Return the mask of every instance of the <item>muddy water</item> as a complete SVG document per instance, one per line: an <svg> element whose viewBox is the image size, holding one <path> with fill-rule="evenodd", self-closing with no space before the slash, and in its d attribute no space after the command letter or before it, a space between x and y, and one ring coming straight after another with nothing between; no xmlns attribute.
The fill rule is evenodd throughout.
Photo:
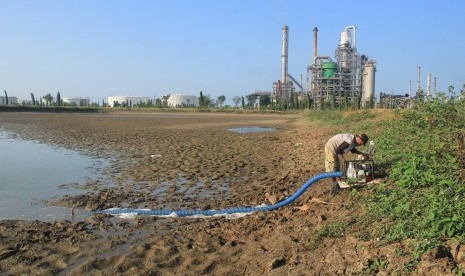
<svg viewBox="0 0 465 276"><path fill-rule="evenodd" d="M77 152L31 141L11 138L8 132L0 131L0 219L11 219L32 220L51 221L63 219L71 219L71 208L47 206L46 202L62 196L88 192L80 187L87 181L99 178L104 178L100 173L107 163L105 160L95 159L82 155ZM75 217L83 216L85 211L76 210Z"/></svg>
<svg viewBox="0 0 465 276"><path fill-rule="evenodd" d="M233 128L227 129L230 131L244 134L247 133L252 133L265 132L269 132L277 130L275 128L265 127L259 127L253 126L255 127L245 127Z"/></svg>

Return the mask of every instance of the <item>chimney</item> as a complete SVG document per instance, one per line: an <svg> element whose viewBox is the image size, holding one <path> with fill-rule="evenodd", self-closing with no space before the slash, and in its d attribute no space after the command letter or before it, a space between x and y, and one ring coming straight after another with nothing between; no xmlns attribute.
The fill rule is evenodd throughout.
<svg viewBox="0 0 465 276"><path fill-rule="evenodd" d="M281 74L281 83L287 83L288 69L288 26L283 26L282 31L282 55Z"/></svg>
<svg viewBox="0 0 465 276"><path fill-rule="evenodd" d="M420 94L420 71L421 67L418 67L417 78L417 86L416 97L419 98Z"/></svg>
<svg viewBox="0 0 465 276"><path fill-rule="evenodd" d="M313 64L315 65L317 54L317 35L318 29L316 26L313 30Z"/></svg>

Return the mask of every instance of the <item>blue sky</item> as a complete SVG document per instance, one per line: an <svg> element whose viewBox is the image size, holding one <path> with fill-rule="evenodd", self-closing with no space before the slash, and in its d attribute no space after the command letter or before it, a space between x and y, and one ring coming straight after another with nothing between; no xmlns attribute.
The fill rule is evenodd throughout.
<svg viewBox="0 0 465 276"><path fill-rule="evenodd" d="M376 94L380 91L397 94L408 93L410 80L413 93L416 89L417 67L421 66L421 87L426 90L427 73L437 78L437 90L446 92L449 85L453 85L457 94L465 83L465 22L464 18L465 0L433 1L329 1L269 0L166 0L138 1L102 0L98 1L84 0L75 1L65 0L0 0L0 88L21 99L29 99L32 91L37 98L50 92L54 97L59 90L62 97L89 97L95 102L112 95L124 95L158 97L170 93L198 95L200 91L214 99L225 94L228 103L232 97L250 94L257 90L272 90L272 83L280 79L281 47L281 30L283 25L289 25L289 73L298 79L302 73L304 79L313 53L312 28L318 27L318 55L333 56L342 31L349 25L357 26L357 48L359 53L364 54L377 61Z"/></svg>

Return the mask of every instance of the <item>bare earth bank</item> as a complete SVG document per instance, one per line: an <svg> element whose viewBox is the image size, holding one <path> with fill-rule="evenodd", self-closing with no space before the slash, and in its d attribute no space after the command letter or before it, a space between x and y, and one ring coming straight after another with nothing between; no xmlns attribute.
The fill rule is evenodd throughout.
<svg viewBox="0 0 465 276"><path fill-rule="evenodd" d="M121 207L160 209L214 209L256 205L286 198L295 192L308 178L323 171L324 155L322 149L326 140L339 130L332 128L316 127L302 119L300 115L256 115L194 113L136 113L78 114L0 113L0 126L23 138L32 139L79 150L88 154L113 160L106 172L111 178L111 184L91 181L83 184L83 195L65 197L51 204L91 210ZM315 184L293 203L276 211L254 214L236 219L220 217L199 219L178 218L140 217L133 219L121 219L106 215L91 215L83 221L34 222L5 220L0 222L0 274L135 275L268 275L403 274L401 264L405 257L395 253L407 249L408 244L380 245L347 232L315 242L309 241L321 225L357 219L358 208L350 196L350 191L344 191L334 197L329 196L329 179ZM426 256L413 275L452 274L449 259L439 256ZM229 128L250 126L271 127L277 130L272 132L240 134L228 131ZM381 260L388 266L378 268L372 264ZM316 203L318 199L332 204Z"/></svg>

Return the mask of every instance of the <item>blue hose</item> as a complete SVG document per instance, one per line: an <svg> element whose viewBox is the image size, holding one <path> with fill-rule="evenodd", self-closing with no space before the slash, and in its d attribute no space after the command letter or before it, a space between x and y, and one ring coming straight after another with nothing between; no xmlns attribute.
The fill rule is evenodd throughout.
<svg viewBox="0 0 465 276"><path fill-rule="evenodd" d="M115 215L131 213L137 215L165 216L170 215L174 215L180 217L199 215L209 216L226 214L249 213L259 211L268 211L275 210L289 204L299 197L304 191L314 183L324 178L341 177L343 172L335 171L337 172L322 173L315 175L305 182L300 189L296 191L293 195L284 200L272 205L265 205L253 207L237 207L225 209L213 210L158 210L136 209L111 209L94 211L95 214L108 214Z"/></svg>

